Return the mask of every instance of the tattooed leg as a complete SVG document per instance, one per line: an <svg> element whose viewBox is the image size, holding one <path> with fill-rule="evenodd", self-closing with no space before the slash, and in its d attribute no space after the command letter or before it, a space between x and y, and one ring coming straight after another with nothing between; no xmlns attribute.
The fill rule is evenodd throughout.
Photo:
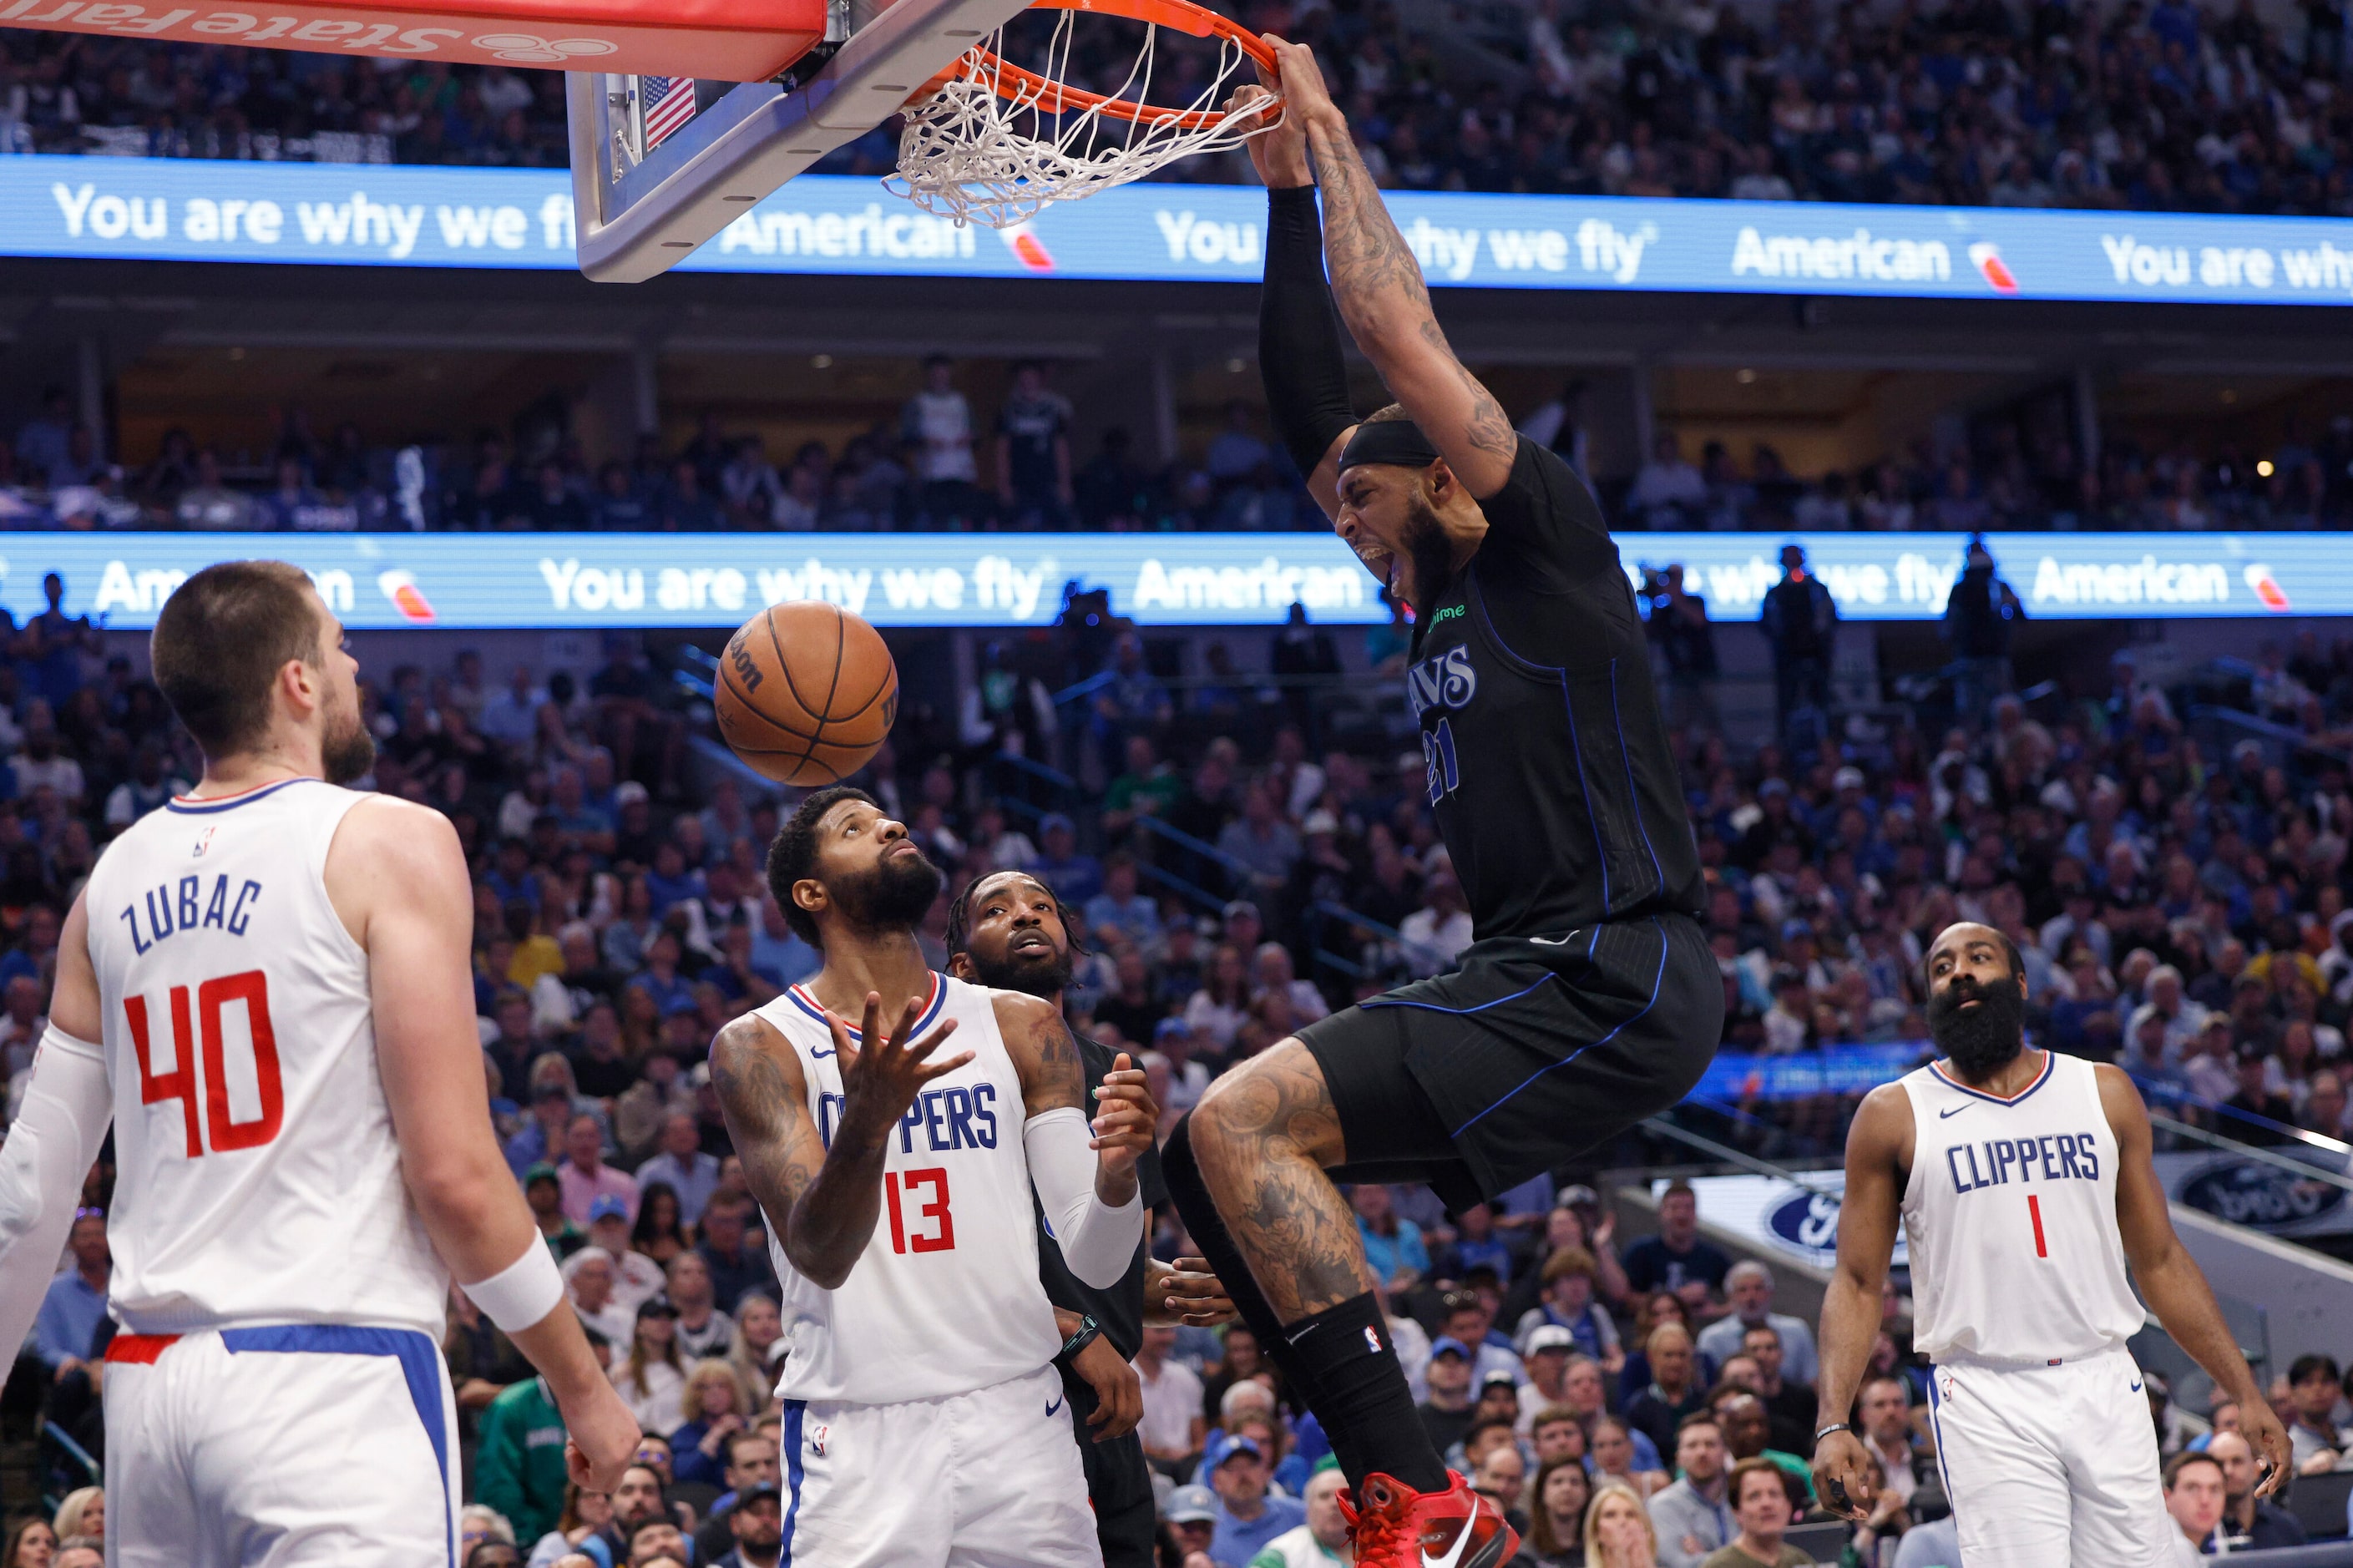
<svg viewBox="0 0 2353 1568"><path fill-rule="evenodd" d="M1368 1291L1374 1286L1352 1210L1324 1170L1345 1157L1336 1111L1315 1059L1297 1039L1287 1039L1214 1083L1192 1116L1191 1139L1201 1173L1231 1237L1279 1320L1286 1324Z"/></svg>

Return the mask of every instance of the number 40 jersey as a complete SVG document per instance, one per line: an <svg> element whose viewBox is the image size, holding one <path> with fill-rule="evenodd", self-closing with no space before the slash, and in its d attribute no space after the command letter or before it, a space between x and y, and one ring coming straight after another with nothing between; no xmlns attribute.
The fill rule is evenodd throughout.
<svg viewBox="0 0 2353 1568"><path fill-rule="evenodd" d="M110 845L85 888L90 947L103 1010L103 1047L111 1083L118 1175L110 1228L112 1314L129 1331L167 1335L238 1324L326 1322L442 1331L448 1277L408 1197L375 1051L368 958L333 910L322 880L328 848L346 813L368 796L305 777L216 798L177 797L139 821Z"/></svg>
<svg viewBox="0 0 2353 1568"><path fill-rule="evenodd" d="M1037 1372L1050 1363L1061 1342L1039 1276L1038 1236L1024 1142L1025 1104L1018 1072L997 1029L991 991L936 973L914 1034L918 1040L952 1018L958 1028L939 1048L942 1058L970 1050L974 1060L928 1083L888 1140L879 1217L866 1248L839 1289L827 1290L794 1270L771 1229L771 1255L781 1286L786 1358L778 1393L785 1399L881 1405L960 1394ZM796 985L758 1010L792 1045L807 1084L807 1111L829 1149L844 1100L841 1076L825 1012L805 986Z"/></svg>

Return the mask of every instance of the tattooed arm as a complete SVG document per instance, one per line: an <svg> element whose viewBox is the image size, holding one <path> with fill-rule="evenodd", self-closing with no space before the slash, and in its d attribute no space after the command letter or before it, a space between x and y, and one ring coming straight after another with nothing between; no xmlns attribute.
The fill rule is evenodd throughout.
<svg viewBox="0 0 2353 1568"><path fill-rule="evenodd" d="M1491 497L1507 482L1517 450L1517 436L1494 398L1457 360L1435 320L1419 267L1398 232L1323 80L1312 49L1270 38L1282 62L1281 85L1292 115L1303 122L1323 196L1325 260L1343 321L1392 392L1475 499Z"/></svg>
<svg viewBox="0 0 2353 1568"><path fill-rule="evenodd" d="M798 1058L776 1027L752 1014L726 1025L714 1038L711 1054L712 1078L731 1139L743 1162L748 1184L793 1268L823 1289L836 1289L846 1280L870 1240L878 1218L889 1138L923 1084L970 1061L969 1052L935 1064L927 1059L955 1026L952 1021L918 1043L908 1040L921 1004L911 1001L893 1037L885 1038L880 1026L880 998L869 994L860 1048L851 1045L841 1019L828 1016L845 1084L843 1106L829 1149L807 1111L807 1082Z"/></svg>
<svg viewBox="0 0 2353 1568"><path fill-rule="evenodd" d="M1109 1289L1124 1278L1145 1228L1136 1173L1136 1158L1154 1140L1156 1121L1143 1088L1143 1075L1123 1053L1097 1092L1096 1117L1087 1120L1084 1072L1076 1044L1057 1007L1038 998L1001 992L993 1000L997 1024L1020 1080L1025 1102L1024 1151L1041 1206L1071 1271L1093 1289Z"/></svg>

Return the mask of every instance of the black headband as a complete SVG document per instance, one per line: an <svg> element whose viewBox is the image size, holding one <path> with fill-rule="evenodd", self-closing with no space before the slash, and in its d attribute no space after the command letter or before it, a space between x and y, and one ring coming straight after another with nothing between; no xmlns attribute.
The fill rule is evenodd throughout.
<svg viewBox="0 0 2353 1568"><path fill-rule="evenodd" d="M1361 423L1345 445L1338 462L1338 471L1344 473L1355 467L1370 464L1426 468L1441 456L1410 420L1390 419Z"/></svg>

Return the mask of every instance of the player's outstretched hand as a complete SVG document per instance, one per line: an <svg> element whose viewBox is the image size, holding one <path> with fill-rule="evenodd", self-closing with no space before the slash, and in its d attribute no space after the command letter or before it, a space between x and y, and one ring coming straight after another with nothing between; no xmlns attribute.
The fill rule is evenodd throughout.
<svg viewBox="0 0 2353 1568"><path fill-rule="evenodd" d="M844 1092L841 1125L863 1144L889 1136L915 1101L925 1083L955 1070L974 1059L969 1050L934 1063L931 1058L956 1027L956 1020L950 1019L919 1041L909 1040L923 1006L921 999L910 999L895 1028L885 1037L881 1030L881 1000L879 993L867 994L860 1034L863 1047L853 1047L843 1021L828 1013L827 1022L839 1065Z"/></svg>
<svg viewBox="0 0 2353 1568"><path fill-rule="evenodd" d="M1122 1437L1135 1428L1143 1414L1140 1377L1107 1338L1099 1334L1072 1360L1071 1368L1094 1389L1097 1406L1088 1422L1094 1441L1100 1442Z"/></svg>
<svg viewBox="0 0 2353 1568"><path fill-rule="evenodd" d="M1869 1518L1873 1496L1866 1449L1852 1431L1842 1430L1828 1434L1817 1442L1812 1465L1816 1495L1824 1510L1861 1523Z"/></svg>
<svg viewBox="0 0 2353 1568"><path fill-rule="evenodd" d="M1147 1279L1146 1321L1159 1326L1178 1325L1212 1328L1234 1321L1239 1314L1226 1289L1205 1258L1180 1256L1160 1274Z"/></svg>
<svg viewBox="0 0 2353 1568"><path fill-rule="evenodd" d="M2258 1397L2242 1402L2241 1408L2241 1434L2253 1449L2260 1469L2255 1496L2266 1498L2274 1496L2293 1474L2291 1441L2268 1402Z"/></svg>
<svg viewBox="0 0 2353 1568"><path fill-rule="evenodd" d="M1124 1052L1117 1055L1113 1069L1094 1093L1098 1106L1091 1124L1091 1146L1099 1152L1099 1165L1105 1171L1122 1174L1133 1172L1141 1152L1155 1146L1160 1111L1145 1086L1145 1072L1133 1066L1131 1058Z"/></svg>
<svg viewBox="0 0 2353 1568"><path fill-rule="evenodd" d="M1341 116L1324 79L1314 52L1310 46L1291 43L1270 33L1262 40L1274 50L1280 64L1279 90L1286 100L1286 120L1296 120L1303 138L1307 125L1320 120L1339 120Z"/></svg>
<svg viewBox="0 0 2353 1568"><path fill-rule="evenodd" d="M567 1475L582 1490L610 1493L617 1489L628 1467L633 1462L641 1436L639 1424L620 1397L617 1390L608 1384L591 1390L576 1403L580 1408L563 1407L560 1412L568 1435L565 1450Z"/></svg>

